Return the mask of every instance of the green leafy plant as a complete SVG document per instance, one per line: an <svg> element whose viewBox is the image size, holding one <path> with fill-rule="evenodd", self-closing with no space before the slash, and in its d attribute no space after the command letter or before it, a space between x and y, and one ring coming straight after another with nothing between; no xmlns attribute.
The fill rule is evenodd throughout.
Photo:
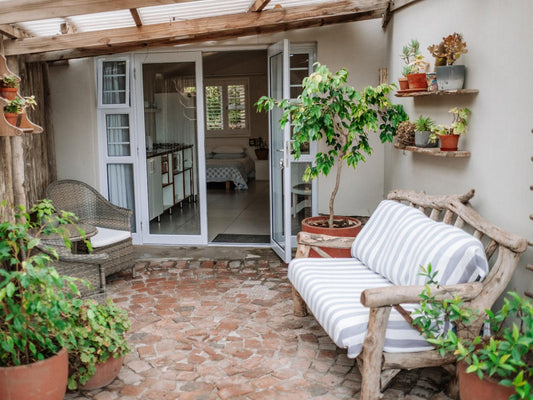
<svg viewBox="0 0 533 400"><path fill-rule="evenodd" d="M17 97L9 102L4 108L4 113L15 113L20 114L24 112L26 108L34 108L37 104L33 95L28 97Z"/></svg>
<svg viewBox="0 0 533 400"><path fill-rule="evenodd" d="M415 73L422 73L426 72L429 65L428 63L424 61L424 56L420 52L420 44L416 39L412 39L408 45L403 46L402 51L401 58L406 64L402 70L402 75L405 76Z"/></svg>
<svg viewBox="0 0 533 400"><path fill-rule="evenodd" d="M425 117L421 115L419 117L414 123L417 131L431 131L431 129L435 124L433 120L429 117Z"/></svg>
<svg viewBox="0 0 533 400"><path fill-rule="evenodd" d="M453 116L451 125L433 125L431 129L432 133L429 140L435 141L439 136L444 135L460 135L466 133L466 127L468 123L468 118L471 112L468 108L459 108L455 107L449 110L449 111Z"/></svg>
<svg viewBox="0 0 533 400"><path fill-rule="evenodd" d="M520 297L516 292L508 292L508 297L504 299L504 304L498 311L484 310L488 317L486 321L490 326L492 335L488 337L477 336L471 339L459 337L452 329L445 331L445 324L461 324L465 326L471 324L476 314L472 309L465 307L463 301L456 296L452 299L438 300L431 294L431 285L438 285L435 279L436 273L429 266L420 273L428 279L423 291L419 296L422 300L419 308L412 314L416 316L413 321L430 343L434 345L441 356L452 353L467 364L466 373L475 373L481 379L488 376L498 379L500 384L514 388L516 393L511 396L509 400L530 399L533 395L532 387L533 375L533 306L530 300Z"/></svg>
<svg viewBox="0 0 533 400"><path fill-rule="evenodd" d="M398 124L409 118L400 105L393 105L387 96L396 86L383 84L376 87L367 87L359 91L347 85L348 71L344 68L333 74L326 66L315 63L316 71L302 81L302 94L294 101L286 99L280 101L266 96L261 97L256 104L257 110L272 110L276 105L284 111L279 122L282 128L289 122L293 128L292 145L295 158L300 158L302 146L306 146L310 141L323 141L327 147L327 151L317 153L314 164L305 170L303 180L308 181L317 177L321 174L327 176L334 166L336 166L336 182L329 201L329 228L334 226L334 200L339 189L342 167L345 162L349 167L356 168L358 163L366 160L365 155L371 155L372 149L369 143L369 132L379 132L381 143L391 142L395 134Z"/></svg>
<svg viewBox="0 0 533 400"><path fill-rule="evenodd" d="M4 75L0 81L0 85L1 87L10 88L17 88L19 85L19 80L15 75L7 74L9 75Z"/></svg>
<svg viewBox="0 0 533 400"><path fill-rule="evenodd" d="M435 58L436 59L435 64L437 66L453 65L460 57L462 55L468 52L466 43L463 39L462 34L456 32L443 38L441 42L437 44L429 46L428 49Z"/></svg>
<svg viewBox="0 0 533 400"><path fill-rule="evenodd" d="M94 374L96 370L96 364L105 362L110 357L118 358L130 352L130 347L125 338L125 334L131 327L126 311L117 306L110 300L103 304L98 304L91 300L75 300L73 304L72 319L72 328L69 334L69 366L73 372L68 381L68 388L72 390L85 384Z"/></svg>

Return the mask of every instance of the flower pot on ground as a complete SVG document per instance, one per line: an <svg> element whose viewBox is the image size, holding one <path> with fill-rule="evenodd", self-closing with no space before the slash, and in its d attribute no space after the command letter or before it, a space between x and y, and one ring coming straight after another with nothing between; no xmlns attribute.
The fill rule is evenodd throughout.
<svg viewBox="0 0 533 400"><path fill-rule="evenodd" d="M380 85L376 87L367 87L359 91L347 85L348 72L345 68L332 75L327 67L317 63L315 72L305 79L302 84L302 94L294 101L286 99L280 101L264 96L256 103L258 110L272 110L274 106L279 106L283 112L280 122L282 128L290 121L293 133L292 149L296 160L300 158L302 146L314 141L319 142L326 148L317 154L313 165L305 170L303 180L308 181L322 175L327 176L335 166L335 184L329 199L328 227L335 227L334 201L339 190L343 164L355 169L360 161L365 161L365 156L371 154L372 150L369 143L369 133L379 133L381 143L392 142L399 123L408 119L401 105L392 105L387 95L394 89L393 85Z"/></svg>
<svg viewBox="0 0 533 400"><path fill-rule="evenodd" d="M0 81L0 96L8 100L14 100L17 94L19 84L20 80L17 76L13 75L4 75Z"/></svg>
<svg viewBox="0 0 533 400"><path fill-rule="evenodd" d="M437 139L440 139L440 149L443 151L456 151L458 148L459 135L466 133L466 127L468 122L468 118L471 113L468 108L464 108L460 109L455 107L448 111L454 116L452 122L449 126L445 125L434 125L431 129L432 133L430 136L430 141L435 143Z"/></svg>
<svg viewBox="0 0 533 400"><path fill-rule="evenodd" d="M461 400L485 400L489 399L494 400L506 400L516 393L514 388L501 385L498 380L488 377L481 379L475 374L466 372L468 365L463 361L459 361L457 364L457 372L459 384L459 391L461 395Z"/></svg>
<svg viewBox="0 0 533 400"><path fill-rule="evenodd" d="M437 141L431 142L430 140L431 130L434 125L434 121L431 118L420 115L418 119L415 122L415 146L424 148L429 147L437 147Z"/></svg>
<svg viewBox="0 0 533 400"><path fill-rule="evenodd" d="M465 74L466 69L464 65L454 65L460 56L467 53L467 46L461 34L456 33L444 37L440 43L428 47L428 49L435 58L435 71L437 75L438 90L444 90L463 89Z"/></svg>
<svg viewBox="0 0 533 400"><path fill-rule="evenodd" d="M104 362L95 364L95 372L93 376L84 384L79 387L80 390L92 390L104 387L111 383L118 375L122 367L124 358L123 356L118 357L120 358L110 357Z"/></svg>
<svg viewBox="0 0 533 400"><path fill-rule="evenodd" d="M358 219L349 217L342 217L334 216L334 220L339 221L336 227L330 229L328 222L329 216L317 216L304 219L302 222L302 231L310 233L341 237L351 237L355 238L362 228L362 224ZM332 257L341 258L347 258L351 257L351 249L339 249L322 247L320 248ZM311 248L309 255L309 257L322 257ZM346 226L342 226L343 223Z"/></svg>

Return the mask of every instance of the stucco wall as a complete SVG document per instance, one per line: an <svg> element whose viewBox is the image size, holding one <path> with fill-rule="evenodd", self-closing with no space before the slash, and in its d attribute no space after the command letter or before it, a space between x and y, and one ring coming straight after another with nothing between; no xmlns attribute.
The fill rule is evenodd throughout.
<svg viewBox="0 0 533 400"><path fill-rule="evenodd" d="M479 89L479 94L433 98L409 98L397 100L403 104L413 120L420 114L429 115L439 123L450 123L448 111L452 106L469 107L472 112L470 125L466 135L460 138L459 147L471 151L472 157L464 159L442 159L387 149L385 168L385 193L394 188L423 189L430 193L462 193L471 188L477 189L472 204L489 221L533 241L533 223L528 216L533 213L533 192L529 189L533 181L533 164L530 159L533 154L532 116L533 104L533 82L526 72L533 61L533 37L529 18L533 13L533 4L530 0L502 1L480 2L459 0L424 0L402 10L395 14L388 29L389 78L393 80L400 76L402 62L399 56L402 46L414 38L419 40L424 54L429 57L427 46L439 42L442 37L456 31L463 34L468 46L468 52L457 63L467 65L467 79L464 87ZM532 282L533 272L526 271L524 265L533 261L531 248L522 258L520 267L511 284L512 289L524 290Z"/></svg>

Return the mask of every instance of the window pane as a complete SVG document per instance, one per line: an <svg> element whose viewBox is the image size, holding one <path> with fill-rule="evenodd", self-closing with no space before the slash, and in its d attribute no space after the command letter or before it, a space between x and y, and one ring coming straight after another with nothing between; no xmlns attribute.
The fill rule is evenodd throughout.
<svg viewBox="0 0 533 400"><path fill-rule="evenodd" d="M135 213L134 188L133 179L133 164L107 164L108 197L110 202L118 206L133 210L132 230L135 231L135 223L134 219Z"/></svg>
<svg viewBox="0 0 533 400"><path fill-rule="evenodd" d="M126 65L126 61L108 61L103 62L102 75L102 104L126 104L126 76L127 72Z"/></svg>
<svg viewBox="0 0 533 400"><path fill-rule="evenodd" d="M130 146L130 139L129 116L128 114L107 114L106 119L107 146L108 156L127 156L131 155Z"/></svg>
<svg viewBox="0 0 533 400"><path fill-rule="evenodd" d="M302 93L301 85L304 78L308 76L309 66L309 57L307 53L301 54L291 54L290 59L290 84L291 98L295 98Z"/></svg>
<svg viewBox="0 0 533 400"><path fill-rule="evenodd" d="M245 86L241 84L239 85L228 85L228 125L229 129L245 129L246 125L246 99Z"/></svg>
<svg viewBox="0 0 533 400"><path fill-rule="evenodd" d="M207 130L223 130L223 115L222 92L222 86L206 86L205 90L206 94L206 120Z"/></svg>

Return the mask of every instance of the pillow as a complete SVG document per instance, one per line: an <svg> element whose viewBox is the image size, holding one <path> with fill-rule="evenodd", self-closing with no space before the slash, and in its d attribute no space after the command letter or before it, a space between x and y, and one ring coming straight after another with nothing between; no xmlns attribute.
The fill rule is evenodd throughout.
<svg viewBox="0 0 533 400"><path fill-rule="evenodd" d="M354 241L352 248L352 256L360 260L370 269L397 285L420 285L425 283L426 278L419 275L421 271L420 266L426 267L431 262L433 271L437 272L436 281L443 285L471 282L486 276L489 268L482 243L471 235L459 228L432 220L419 210L391 200L383 200Z"/></svg>
<svg viewBox="0 0 533 400"><path fill-rule="evenodd" d="M246 156L245 153L214 153L212 157L214 159L238 159L243 158Z"/></svg>
<svg viewBox="0 0 533 400"><path fill-rule="evenodd" d="M214 153L220 153L235 154L239 154L244 152L246 150L241 146L233 146L227 145L225 146L218 146L212 149L213 154Z"/></svg>

